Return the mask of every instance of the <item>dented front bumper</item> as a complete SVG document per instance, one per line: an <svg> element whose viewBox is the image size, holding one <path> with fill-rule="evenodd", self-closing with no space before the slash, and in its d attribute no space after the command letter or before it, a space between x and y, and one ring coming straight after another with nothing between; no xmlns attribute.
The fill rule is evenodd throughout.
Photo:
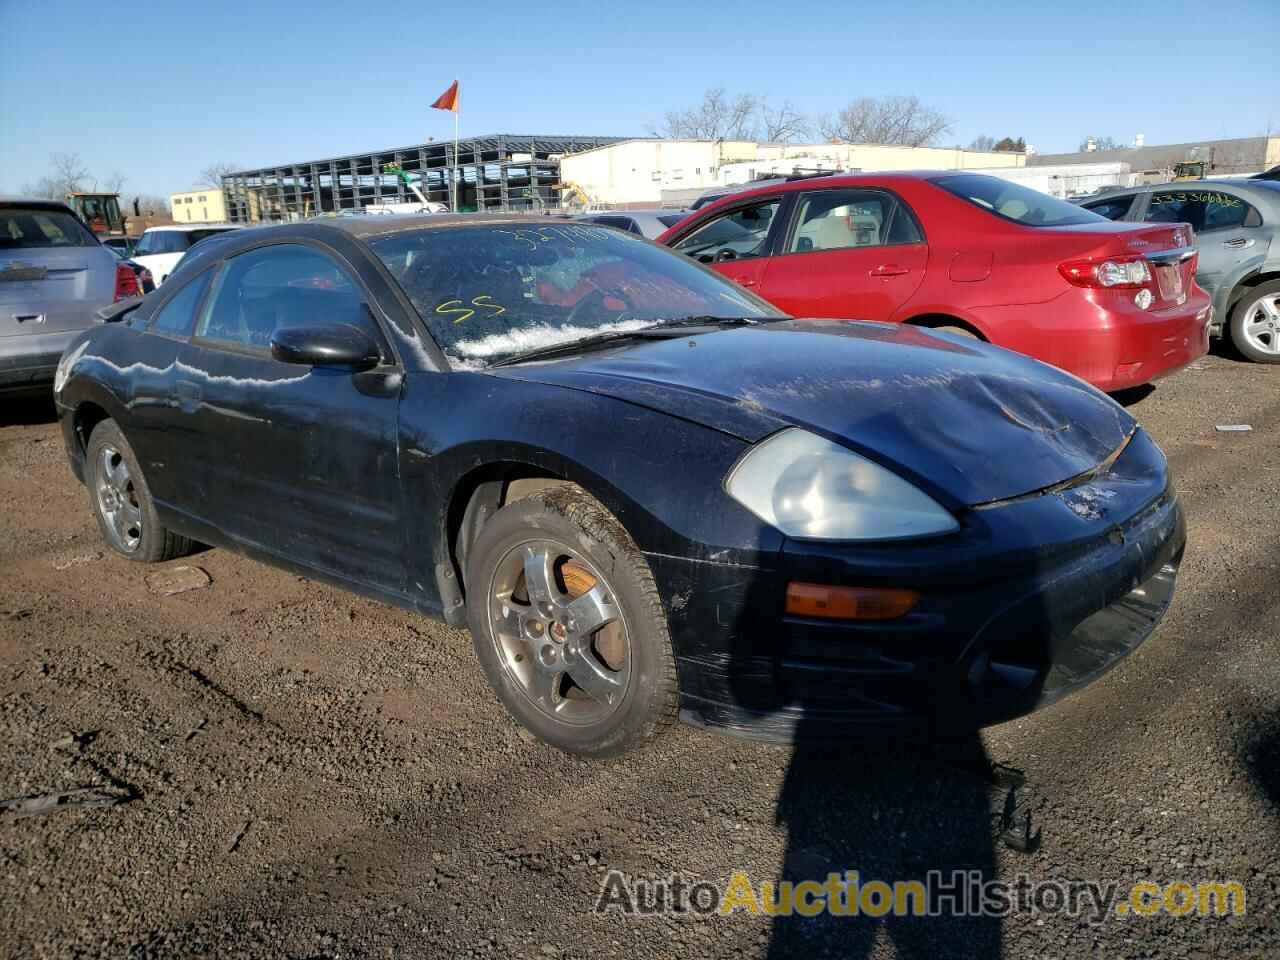
<svg viewBox="0 0 1280 960"><path fill-rule="evenodd" d="M1011 719L1047 705L1099 677L1149 637L1169 606L1185 543L1185 520L1158 450L1140 430L1122 455L1104 474L1073 487L966 512L962 534L929 542L867 546L787 542L772 568L649 557L664 595L681 599L669 613L680 672L685 720L754 738L793 741L847 738L886 726L909 726L936 733L957 732ZM789 617L783 610L789 581L911 588L921 593L921 603L905 617L891 622L846 622Z"/></svg>

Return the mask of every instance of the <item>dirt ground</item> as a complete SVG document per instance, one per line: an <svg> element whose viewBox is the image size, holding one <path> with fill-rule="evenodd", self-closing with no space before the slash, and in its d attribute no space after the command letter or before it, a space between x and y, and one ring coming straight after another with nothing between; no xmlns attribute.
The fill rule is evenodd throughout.
<svg viewBox="0 0 1280 960"><path fill-rule="evenodd" d="M1189 546L1174 607L1157 635L1102 681L1040 714L986 731L972 750L1027 772L1043 834L1038 851L1020 854L993 841L987 788L920 748L891 743L821 751L762 746L681 727L644 752L608 763L571 760L521 734L486 688L466 634L213 549L184 561L208 571L211 586L165 598L147 588L148 569L110 555L99 538L84 491L70 475L49 405L1 401L0 412L0 800L97 785L135 798L117 806L18 818L0 813L0 954L12 957L132 956L361 957L1264 957L1280 952L1280 373L1215 354L1128 403L1168 453L1189 518ZM1225 918L1012 916L981 918L775 920L767 917L637 918L591 913L609 868L640 878L672 873L720 881L738 867L758 881L857 868L864 879L917 878L930 869L980 871L983 876L1135 881L1239 880L1248 891L1247 914ZM1215 424L1252 424L1250 433L1216 433Z"/></svg>

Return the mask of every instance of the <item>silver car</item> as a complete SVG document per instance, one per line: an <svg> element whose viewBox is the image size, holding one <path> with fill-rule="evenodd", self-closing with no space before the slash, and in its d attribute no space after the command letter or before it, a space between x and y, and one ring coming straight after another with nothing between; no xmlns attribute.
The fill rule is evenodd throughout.
<svg viewBox="0 0 1280 960"><path fill-rule="evenodd" d="M653 240L687 216L689 211L664 209L638 210L603 211L588 213L578 217L578 221L614 227Z"/></svg>
<svg viewBox="0 0 1280 960"><path fill-rule="evenodd" d="M136 276L105 248L65 204L49 200L0 198L0 393L48 391L65 345L95 321L95 311L119 298L139 292Z"/></svg>
<svg viewBox="0 0 1280 960"><path fill-rule="evenodd" d="M1111 192L1083 201L1080 205L1112 220L1139 222L1186 222L1195 229L1199 254L1197 281L1213 298L1215 321L1209 332L1216 337L1228 333L1241 354L1257 362L1280 363L1280 182L1260 179L1221 179L1175 182Z"/></svg>

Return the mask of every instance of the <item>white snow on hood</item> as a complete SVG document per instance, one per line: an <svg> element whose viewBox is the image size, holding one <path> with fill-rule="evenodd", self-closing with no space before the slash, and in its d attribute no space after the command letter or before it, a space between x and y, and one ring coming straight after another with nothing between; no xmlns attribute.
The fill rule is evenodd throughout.
<svg viewBox="0 0 1280 960"><path fill-rule="evenodd" d="M464 361L522 352L569 343L587 337L616 332L620 333L643 329L654 325L654 320L631 319L591 327L566 325L556 326L545 324L512 330L471 341L460 341L451 345L450 352L458 355Z"/></svg>

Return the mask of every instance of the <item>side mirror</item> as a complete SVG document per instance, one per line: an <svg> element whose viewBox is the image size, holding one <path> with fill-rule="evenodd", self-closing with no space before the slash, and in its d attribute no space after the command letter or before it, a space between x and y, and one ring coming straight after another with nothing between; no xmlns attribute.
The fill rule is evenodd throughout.
<svg viewBox="0 0 1280 960"><path fill-rule="evenodd" d="M730 248L724 248L717 253L715 257L715 262L722 262L737 259L737 252Z"/></svg>
<svg viewBox="0 0 1280 960"><path fill-rule="evenodd" d="M378 346L368 334L359 328L346 324L333 323L280 328L275 331L270 342L272 357L280 362L313 366L338 367L361 371L377 366L382 360Z"/></svg>

